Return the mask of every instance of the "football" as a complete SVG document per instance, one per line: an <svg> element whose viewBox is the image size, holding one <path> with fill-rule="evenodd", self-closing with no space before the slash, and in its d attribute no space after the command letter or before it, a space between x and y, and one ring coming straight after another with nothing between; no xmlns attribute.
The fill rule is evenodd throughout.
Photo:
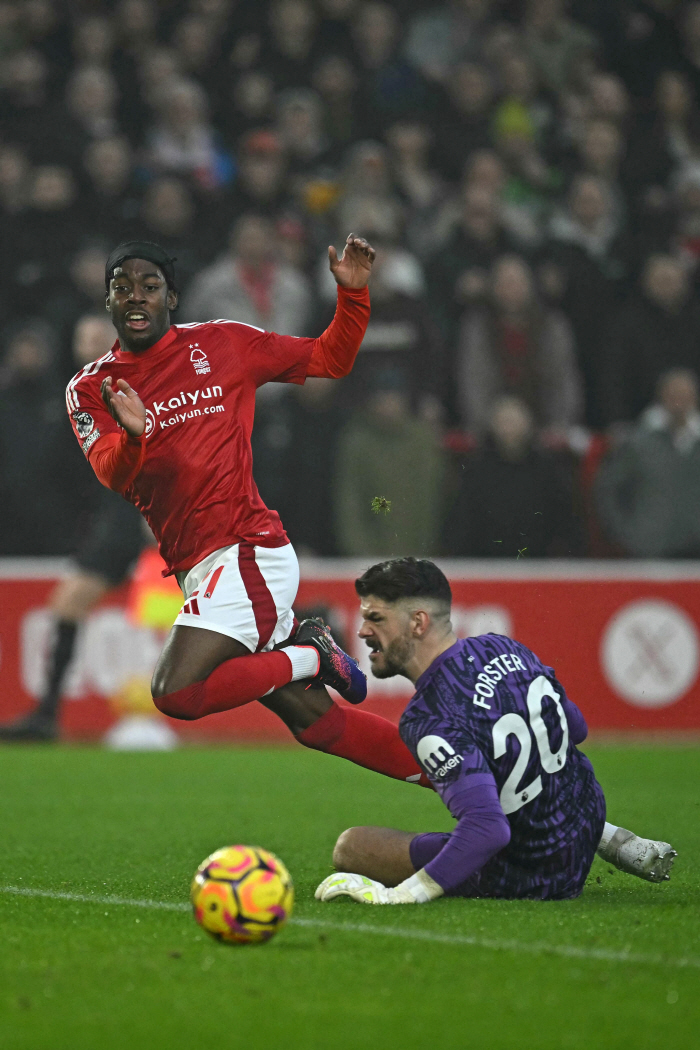
<svg viewBox="0 0 700 1050"><path fill-rule="evenodd" d="M199 865L191 885L191 896L195 918L201 927L219 941L237 944L256 944L268 941L285 925L293 909L294 893L292 879L284 864L273 853L261 848L242 845L223 847L210 855Z"/></svg>

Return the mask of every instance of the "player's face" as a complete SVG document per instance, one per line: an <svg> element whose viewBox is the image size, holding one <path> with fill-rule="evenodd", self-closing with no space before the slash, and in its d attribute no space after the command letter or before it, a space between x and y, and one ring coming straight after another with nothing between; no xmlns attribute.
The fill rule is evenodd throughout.
<svg viewBox="0 0 700 1050"><path fill-rule="evenodd" d="M379 678L387 678L406 673L405 669L414 652L414 642L411 632L411 621L410 614L400 603L391 604L373 596L369 596L361 599L360 609L363 620L359 635L371 650L369 657L373 676Z"/></svg>
<svg viewBox="0 0 700 1050"><path fill-rule="evenodd" d="M163 273L153 262L140 259L127 259L115 272L110 284L107 300L107 306L123 348L132 352L143 351L159 340L166 332L170 325L169 311L177 305L177 294L169 290Z"/></svg>

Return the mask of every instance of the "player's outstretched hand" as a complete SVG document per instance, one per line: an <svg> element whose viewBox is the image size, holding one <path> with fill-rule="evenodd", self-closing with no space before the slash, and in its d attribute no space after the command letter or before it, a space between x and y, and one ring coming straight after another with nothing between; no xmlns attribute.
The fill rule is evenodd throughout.
<svg viewBox="0 0 700 1050"><path fill-rule="evenodd" d="M342 256L339 260L336 250L333 246L329 246L328 251L330 267L337 283L344 288L353 289L361 289L367 285L371 272L373 263L376 255L375 251L365 239L351 233L347 238Z"/></svg>
<svg viewBox="0 0 700 1050"><path fill-rule="evenodd" d="M315 898L323 902L328 902L340 896L348 896L355 901L372 904L404 904L425 903L443 895L444 890L422 869L395 887L386 887L381 883L362 875L351 873L336 873L327 877L318 887L315 892Z"/></svg>
<svg viewBox="0 0 700 1050"><path fill-rule="evenodd" d="M131 437L140 437L144 432L146 424L146 409L138 395L125 380L119 379L116 384L116 391L112 385L112 377L108 376L101 384L101 395L111 415L127 432Z"/></svg>
<svg viewBox="0 0 700 1050"><path fill-rule="evenodd" d="M327 877L318 887L315 892L315 898L326 903L340 896L348 896L354 900L363 903L377 904L384 903L395 903L387 899L391 891L381 883L361 875L350 873L336 873Z"/></svg>

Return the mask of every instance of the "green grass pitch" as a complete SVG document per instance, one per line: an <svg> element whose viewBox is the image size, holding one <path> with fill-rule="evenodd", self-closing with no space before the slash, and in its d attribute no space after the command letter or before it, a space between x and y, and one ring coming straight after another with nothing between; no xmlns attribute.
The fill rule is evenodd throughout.
<svg viewBox="0 0 700 1050"><path fill-rule="evenodd" d="M369 822L419 830L448 829L450 817L434 794L395 782L326 756L298 749L187 749L169 755L112 754L86 748L5 748L0 751L1 802L0 807L0 1046L5 1050L183 1050L200 1046L313 1050L464 1050L632 1050L700 1044L700 750L693 748L589 748L614 821L651 836L668 838L680 852L671 883L655 886L624 875L596 860L586 891L577 901L548 903L445 900L422 906L376 909L346 901L323 905L313 901L313 888L330 871L331 846L340 829ZM211 850L237 841L268 846L287 862L297 885L296 921L266 946L241 948L219 945L201 932L184 906L193 869ZM10 888L46 891L47 896L11 893Z"/></svg>

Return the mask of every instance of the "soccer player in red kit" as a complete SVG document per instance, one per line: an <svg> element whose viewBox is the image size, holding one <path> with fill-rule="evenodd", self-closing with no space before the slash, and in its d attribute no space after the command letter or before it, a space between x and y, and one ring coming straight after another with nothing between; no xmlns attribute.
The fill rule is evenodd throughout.
<svg viewBox="0 0 700 1050"><path fill-rule="evenodd" d="M419 781L422 772L390 722L375 715L333 703L324 686L329 683L354 704L367 694L364 676L318 621L305 621L296 632L292 608L299 579L297 559L277 513L266 508L253 481L251 443L256 388L269 381L303 383L308 376L338 378L350 372L370 318L368 282L375 253L365 239L350 234L340 258L331 246L328 260L338 286L338 307L330 327L316 339L276 335L231 319L173 326L169 318L178 301L173 261L160 246L142 241L123 243L111 253L106 265L107 304L118 338L110 352L75 375L67 387L67 407L77 439L100 481L137 506L151 527L169 571L177 576L185 600L154 671L152 691L156 707L173 718L194 719L259 699L282 718L302 744L346 758L395 778Z"/></svg>

